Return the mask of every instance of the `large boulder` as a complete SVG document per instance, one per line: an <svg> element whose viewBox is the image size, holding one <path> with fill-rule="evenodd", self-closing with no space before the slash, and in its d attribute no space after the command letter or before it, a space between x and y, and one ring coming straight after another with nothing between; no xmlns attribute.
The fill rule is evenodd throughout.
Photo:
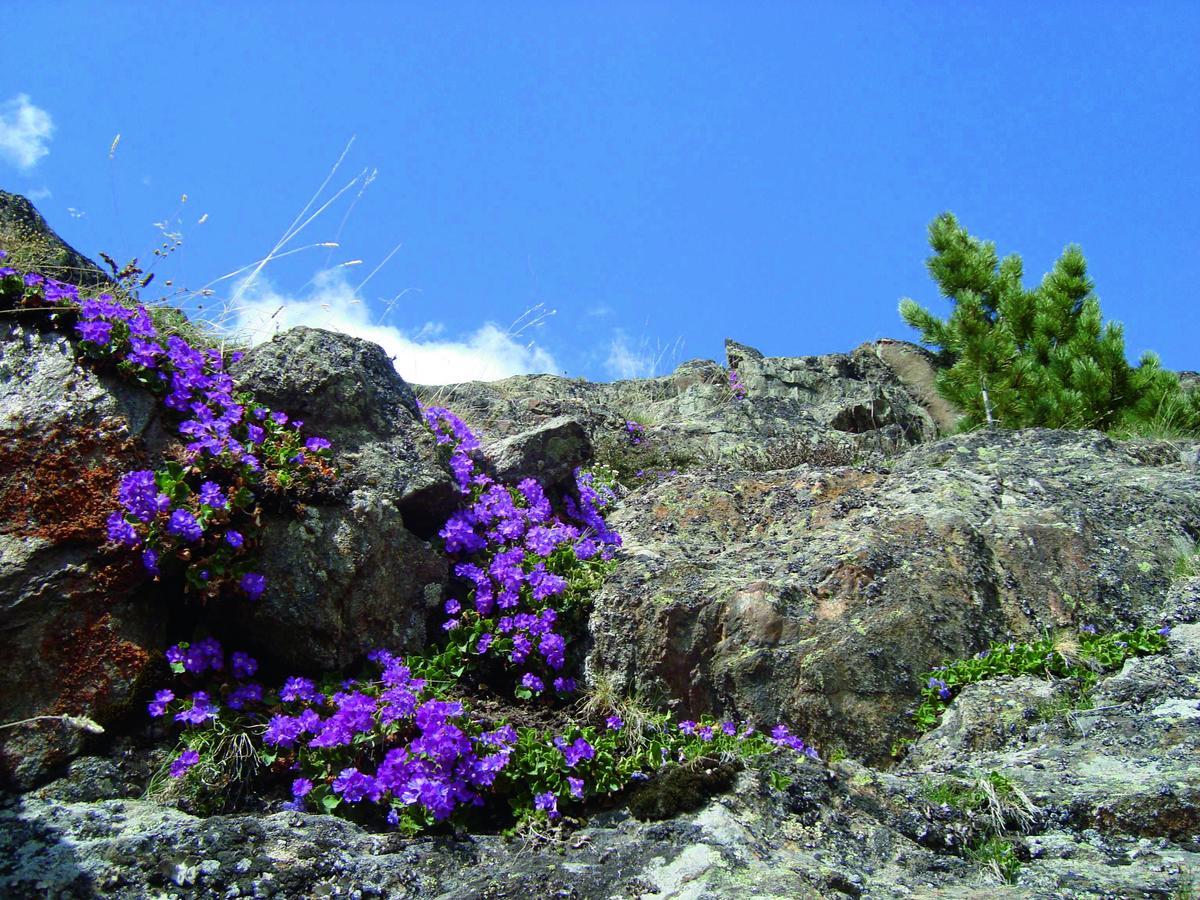
<svg viewBox="0 0 1200 900"><path fill-rule="evenodd" d="M115 488L123 474L146 459L163 440L151 396L78 365L72 345L63 335L10 325L0 335L0 659L0 724L32 719L26 724L0 729L0 776L27 785L79 750L86 734L61 716L86 716L105 725L119 717L135 698L165 639L165 619L158 608L136 593L140 572L105 556L105 519L114 507Z"/></svg>
<svg viewBox="0 0 1200 900"><path fill-rule="evenodd" d="M823 748L840 747L880 761L905 729L921 673L947 659L969 657L996 639L1031 638L1049 629L1194 619L1197 603L1178 594L1167 609L1166 596L1181 539L1200 534L1200 474L1188 454L1168 444L1118 443L1094 432L976 432L915 447L890 468L798 468L774 472L704 471L679 475L630 495L611 521L624 537L628 557L595 597L590 672L606 674L629 692L675 701L683 714L730 713L770 722L782 717Z"/></svg>
<svg viewBox="0 0 1200 900"><path fill-rule="evenodd" d="M289 509L267 516L260 567L267 578L267 591L255 605L240 607L237 616L251 640L284 664L309 670L339 667L378 647L415 651L426 643L425 621L447 577L447 560L429 541L459 500L446 470L438 463L435 445L421 421L414 395L378 345L345 335L312 328L294 328L251 350L231 371L240 389L252 392L259 401L304 423L305 432L330 438L339 475L334 488L305 502L298 514Z"/></svg>

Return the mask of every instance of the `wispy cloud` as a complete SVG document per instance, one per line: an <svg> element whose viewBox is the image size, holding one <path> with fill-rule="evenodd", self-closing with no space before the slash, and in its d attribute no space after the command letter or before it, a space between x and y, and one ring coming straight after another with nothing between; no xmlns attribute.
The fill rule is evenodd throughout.
<svg viewBox="0 0 1200 900"><path fill-rule="evenodd" d="M22 93L0 104L0 156L24 172L32 169L40 159L48 153L47 143L53 134L54 125L50 114L31 103L28 95Z"/></svg>
<svg viewBox="0 0 1200 900"><path fill-rule="evenodd" d="M36 202L51 198L52 194L51 190L44 186L42 187L25 191L25 196L30 200Z"/></svg>
<svg viewBox="0 0 1200 900"><path fill-rule="evenodd" d="M658 343L651 347L647 338L642 338L635 347L631 344L625 331L614 328L610 342L608 356L604 364L608 375L615 379L627 379L652 377L658 374L664 362L675 362L683 345L681 337L666 347Z"/></svg>
<svg viewBox="0 0 1200 900"><path fill-rule="evenodd" d="M252 286L244 291L226 326L255 343L269 339L276 332L300 325L323 328L356 336L378 343L392 358L398 373L410 383L443 384L472 380L488 381L525 373L556 373L560 370L551 353L533 343L523 343L492 322L484 323L457 340L445 338L446 325L430 321L414 334L374 321L370 310L347 281L341 268L323 271L313 280L311 293L296 298L277 291L259 275Z"/></svg>

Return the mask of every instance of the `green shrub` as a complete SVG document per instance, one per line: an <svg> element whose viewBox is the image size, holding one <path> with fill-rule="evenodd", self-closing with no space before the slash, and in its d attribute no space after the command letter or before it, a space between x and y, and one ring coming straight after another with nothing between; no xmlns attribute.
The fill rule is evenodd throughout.
<svg viewBox="0 0 1200 900"><path fill-rule="evenodd" d="M1141 433L1147 429L1188 435L1200 432L1200 394L1182 392L1177 375L1161 368L1155 354L1145 353L1136 368L1127 364L1122 325L1102 322L1100 307L1079 246L1070 245L1034 290L1024 288L1022 259L1016 253L999 260L993 243L973 238L950 213L943 213L929 227L932 254L926 263L942 294L953 302L953 310L944 321L907 297L900 304L900 314L909 325L920 331L922 342L940 349L942 366L936 379L939 392L963 412L965 430L987 424L1005 427L1091 428Z"/></svg>

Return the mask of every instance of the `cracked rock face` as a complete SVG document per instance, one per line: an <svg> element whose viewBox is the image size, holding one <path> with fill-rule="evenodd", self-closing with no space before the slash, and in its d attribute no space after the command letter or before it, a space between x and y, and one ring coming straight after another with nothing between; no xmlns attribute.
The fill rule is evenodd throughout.
<svg viewBox="0 0 1200 900"><path fill-rule="evenodd" d="M875 762L887 758L892 742L904 732L920 674L948 659L969 657L996 640L1028 639L1052 629L1193 620L1195 601L1165 599L1180 539L1200 529L1200 472L1171 447L1118 444L1096 433L1034 431L967 435L921 445L882 468L795 469L763 473L706 470L686 472L630 494L613 520L630 556L595 597L589 672L611 674L627 691L679 700L681 714L729 714L769 721L782 717L822 747L840 747Z"/></svg>

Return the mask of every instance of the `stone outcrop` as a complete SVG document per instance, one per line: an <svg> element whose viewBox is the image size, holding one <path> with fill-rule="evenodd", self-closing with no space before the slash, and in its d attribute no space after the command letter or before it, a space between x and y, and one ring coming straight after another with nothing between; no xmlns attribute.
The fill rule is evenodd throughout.
<svg viewBox="0 0 1200 900"><path fill-rule="evenodd" d="M921 673L945 660L971 656L995 640L1027 639L1055 629L1194 620L1196 602L1164 603L1180 541L1200 532L1200 475L1193 461L1171 444L1118 444L1095 432L977 433L920 445L885 468L801 468L765 473L702 471L683 473L629 495L613 519L630 557L597 594L592 616L590 672L608 674L629 692L674 699L682 712L784 718L823 747L842 746L853 754L881 762L905 727Z"/></svg>
<svg viewBox="0 0 1200 900"><path fill-rule="evenodd" d="M240 389L250 391L261 402L304 423L306 431L332 440L338 479L326 495L307 498L300 511L284 510L270 515L263 538L262 572L267 576L268 590L254 606L239 606L236 615L248 634L269 634L271 643L260 649L281 663L308 671L341 667L377 647L417 650L426 644L427 597L435 604L447 576L447 559L428 542L459 500L447 473L437 462L434 444L422 424L413 392L398 375L381 348L366 341L317 329L295 328L252 350L230 370Z"/></svg>

